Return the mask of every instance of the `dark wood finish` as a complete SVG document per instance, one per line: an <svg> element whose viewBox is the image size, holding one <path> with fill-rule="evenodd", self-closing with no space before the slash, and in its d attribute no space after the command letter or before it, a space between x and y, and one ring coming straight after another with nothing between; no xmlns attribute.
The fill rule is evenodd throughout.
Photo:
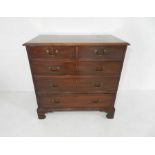
<svg viewBox="0 0 155 155"><path fill-rule="evenodd" d="M31 64L32 68L33 72L34 70L34 75L71 75L75 75L78 71L78 75L93 75L110 76L119 76L120 74L122 64L119 61L115 62L102 62L104 61L96 62L89 61L85 62L80 62L78 66L77 67L76 62L70 62L54 61L42 59L43 60L33 60Z"/></svg>
<svg viewBox="0 0 155 155"><path fill-rule="evenodd" d="M28 47L29 51L32 51L29 53L31 58L39 58L37 59L41 58L40 59L44 58L53 60L58 59L62 60L67 59L75 59L75 49L72 45L72 47L68 46L40 46L42 47L38 46L40 47L36 46L31 46L33 47Z"/></svg>
<svg viewBox="0 0 155 155"><path fill-rule="evenodd" d="M48 94L50 95L43 96L39 96L39 108L49 108L58 109L65 108L69 110L73 108L80 108L78 109L87 108L92 109L94 108L99 110L101 109L108 108L113 106L114 96L113 94L84 94L86 95L80 94L64 95L52 94Z"/></svg>
<svg viewBox="0 0 155 155"><path fill-rule="evenodd" d="M24 46L40 46L44 45L49 46L47 45L62 46L66 46L89 45L103 45L107 46L112 45L112 46L116 45L121 46L129 45L130 44L118 38L111 35L40 35L36 37L28 42L25 43Z"/></svg>
<svg viewBox="0 0 155 155"><path fill-rule="evenodd" d="M121 67L121 62L102 62L104 61L98 62L94 62L90 61L88 62L80 62L78 68L78 74L81 75L92 75L107 76L118 76L120 75Z"/></svg>
<svg viewBox="0 0 155 155"><path fill-rule="evenodd" d="M56 61L50 61L43 59L41 60L33 60L31 63L31 65L34 75L51 75L49 76L54 75L74 75L75 73L75 62L66 62L60 61L62 62Z"/></svg>
<svg viewBox="0 0 155 155"><path fill-rule="evenodd" d="M125 48L124 46L80 46L79 49L79 60L87 60L91 59L96 60L122 60L123 58L123 56Z"/></svg>
<svg viewBox="0 0 155 155"><path fill-rule="evenodd" d="M94 77L96 78L88 77L80 77L82 76L69 78L62 77L54 78L56 77L51 77L43 76L45 77L36 76L35 78L34 76L36 83L36 88L37 92L44 93L49 93L47 92L54 93L115 93L117 88L117 84L118 78L110 77Z"/></svg>
<svg viewBox="0 0 155 155"><path fill-rule="evenodd" d="M37 99L38 107L37 111L39 119L44 119L47 112L67 110L96 110L103 111L107 113L106 117L110 119L114 118L114 114L115 110L114 105L124 58L126 50L128 43L121 40L115 37L108 35L63 35L41 35L24 44L27 50L34 86Z"/></svg>

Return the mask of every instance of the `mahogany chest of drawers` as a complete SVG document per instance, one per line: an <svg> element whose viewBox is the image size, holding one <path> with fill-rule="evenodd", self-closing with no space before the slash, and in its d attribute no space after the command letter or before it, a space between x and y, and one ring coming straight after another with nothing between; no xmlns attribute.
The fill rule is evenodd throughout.
<svg viewBox="0 0 155 155"><path fill-rule="evenodd" d="M45 118L45 113L54 111L69 110L96 110L103 111L107 113L107 118L113 118L115 110L114 105L124 58L128 44L128 43L110 35L40 35L35 38L24 44L26 48L28 56L33 80L37 101L38 107L37 111L39 120Z"/></svg>

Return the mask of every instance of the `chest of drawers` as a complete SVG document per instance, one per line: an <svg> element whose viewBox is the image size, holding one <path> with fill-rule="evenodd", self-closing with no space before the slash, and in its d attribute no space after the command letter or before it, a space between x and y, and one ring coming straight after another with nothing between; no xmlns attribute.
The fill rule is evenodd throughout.
<svg viewBox="0 0 155 155"><path fill-rule="evenodd" d="M128 43L110 35L39 35L39 36L25 43L30 65L38 106L37 111L39 120L45 118L45 113L54 111L71 110L96 110L103 111L107 113L107 118L113 118L115 110L114 105L115 100L124 59Z"/></svg>

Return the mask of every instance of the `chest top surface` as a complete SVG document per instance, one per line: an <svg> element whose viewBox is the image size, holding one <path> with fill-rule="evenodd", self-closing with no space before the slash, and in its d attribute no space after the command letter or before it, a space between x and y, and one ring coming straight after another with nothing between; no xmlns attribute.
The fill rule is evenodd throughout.
<svg viewBox="0 0 155 155"><path fill-rule="evenodd" d="M114 36L110 35L40 35L36 37L22 45L27 46L46 45L129 45L129 43L118 38Z"/></svg>

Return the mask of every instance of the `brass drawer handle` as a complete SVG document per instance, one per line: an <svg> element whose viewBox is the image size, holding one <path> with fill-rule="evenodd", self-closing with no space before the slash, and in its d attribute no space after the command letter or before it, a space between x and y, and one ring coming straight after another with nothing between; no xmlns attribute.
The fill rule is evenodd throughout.
<svg viewBox="0 0 155 155"><path fill-rule="evenodd" d="M97 56L105 56L103 55L107 54L107 50L105 49L99 50L95 49L94 52Z"/></svg>
<svg viewBox="0 0 155 155"><path fill-rule="evenodd" d="M48 68L49 70L54 72L55 71L59 71L60 69L60 67L58 66L49 66Z"/></svg>
<svg viewBox="0 0 155 155"><path fill-rule="evenodd" d="M97 66L96 69L96 71L103 71L104 67L102 66Z"/></svg>
<svg viewBox="0 0 155 155"><path fill-rule="evenodd" d="M50 87L58 87L58 84L54 83L50 84Z"/></svg>
<svg viewBox="0 0 155 155"><path fill-rule="evenodd" d="M51 56L55 56L60 52L56 49L55 51L52 47L52 49L48 49L47 48L46 53Z"/></svg>
<svg viewBox="0 0 155 155"><path fill-rule="evenodd" d="M91 102L95 103L100 103L102 101L100 99L96 99Z"/></svg>
<svg viewBox="0 0 155 155"><path fill-rule="evenodd" d="M51 99L51 103L59 103L61 102L57 99Z"/></svg>
<svg viewBox="0 0 155 155"><path fill-rule="evenodd" d="M102 83L100 81L96 81L94 85L96 87L101 87Z"/></svg>

